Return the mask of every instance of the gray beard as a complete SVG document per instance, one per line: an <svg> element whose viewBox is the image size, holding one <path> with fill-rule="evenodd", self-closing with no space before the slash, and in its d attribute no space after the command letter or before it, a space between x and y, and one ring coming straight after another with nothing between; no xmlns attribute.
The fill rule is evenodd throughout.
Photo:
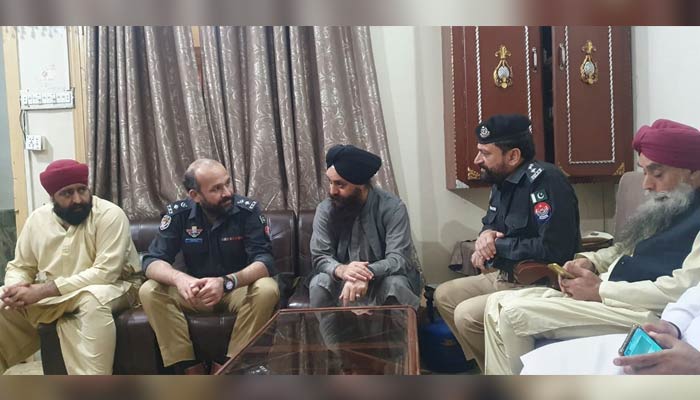
<svg viewBox="0 0 700 400"><path fill-rule="evenodd" d="M647 192L648 199L639 207L637 211L625 225L617 241L621 244L624 254L632 254L634 249L637 244L669 228L676 217L686 211L691 205L695 196L695 191L688 183L680 183L677 188L669 192Z"/></svg>

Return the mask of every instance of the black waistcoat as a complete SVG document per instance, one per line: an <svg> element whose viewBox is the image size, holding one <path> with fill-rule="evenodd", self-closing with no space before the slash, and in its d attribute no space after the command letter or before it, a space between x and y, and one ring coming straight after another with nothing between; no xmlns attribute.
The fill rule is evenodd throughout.
<svg viewBox="0 0 700 400"><path fill-rule="evenodd" d="M648 280L654 281L661 276L671 276L673 270L680 268L691 250L694 241L700 229L700 195L697 191L694 199L689 209L676 217L670 227L664 231L658 233L636 245L632 256L624 256L617 262L610 275L609 280L633 282Z"/></svg>

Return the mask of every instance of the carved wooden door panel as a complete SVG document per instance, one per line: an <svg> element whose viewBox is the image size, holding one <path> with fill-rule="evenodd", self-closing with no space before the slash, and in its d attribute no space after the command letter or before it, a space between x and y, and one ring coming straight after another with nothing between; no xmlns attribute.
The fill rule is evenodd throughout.
<svg viewBox="0 0 700 400"><path fill-rule="evenodd" d="M553 80L554 155L556 164L570 177L615 177L633 169L633 155L631 143L633 132L631 50L630 27L569 27L552 27L552 49L554 53Z"/></svg>
<svg viewBox="0 0 700 400"><path fill-rule="evenodd" d="M479 181L479 169L472 163L478 150L474 130L478 123L495 114L505 114L516 113L528 116L532 122L532 126L538 158L544 159L544 139L542 109L541 37L539 27L450 27L443 30L443 44L445 84L446 157L447 188L465 187Z"/></svg>

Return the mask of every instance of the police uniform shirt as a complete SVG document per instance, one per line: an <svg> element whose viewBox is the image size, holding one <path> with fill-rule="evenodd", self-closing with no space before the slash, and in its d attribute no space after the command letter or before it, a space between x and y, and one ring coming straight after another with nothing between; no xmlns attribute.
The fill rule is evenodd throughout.
<svg viewBox="0 0 700 400"><path fill-rule="evenodd" d="M270 276L275 276L273 256L268 224L256 201L234 194L233 205L225 216L210 224L201 207L190 198L167 205L167 212L162 218L158 234L150 245L147 253L142 260L144 273L152 262L159 259L172 264L177 254L182 251L185 262L186 272L196 278L221 276L239 271L256 261L262 262L266 267Z"/></svg>
<svg viewBox="0 0 700 400"><path fill-rule="evenodd" d="M505 237L496 239L496 256L492 264L498 268L508 270L512 268L515 263L526 260L563 263L573 258L580 245L580 235L578 203L574 190L560 170L548 163L537 161L530 161L523 164L499 185L492 185L489 209L483 220L483 230L489 229L504 233Z"/></svg>

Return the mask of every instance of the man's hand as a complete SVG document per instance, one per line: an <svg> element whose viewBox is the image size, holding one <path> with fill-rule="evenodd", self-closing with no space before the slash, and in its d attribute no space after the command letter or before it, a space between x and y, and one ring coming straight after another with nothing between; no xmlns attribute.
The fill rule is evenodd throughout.
<svg viewBox="0 0 700 400"><path fill-rule="evenodd" d="M355 282L356 281L370 281L373 277L373 273L368 269L369 262L353 261L346 265L340 265L335 269L334 273L338 279L345 281Z"/></svg>
<svg viewBox="0 0 700 400"><path fill-rule="evenodd" d="M58 296L60 294L54 282L46 282L48 283L35 284L21 283L5 287L0 299L3 304L3 308L8 309L15 309L25 307L34 304L47 297Z"/></svg>
<svg viewBox="0 0 700 400"><path fill-rule="evenodd" d="M475 251L484 261L489 260L496 256L496 247L495 242L497 238L503 238L504 234L500 232L492 230L486 230L482 231L475 244ZM483 261L481 264L483 268Z"/></svg>
<svg viewBox="0 0 700 400"><path fill-rule="evenodd" d="M483 274L489 273L498 270L495 268L489 268L485 266L485 264L486 260L482 259L484 258L476 251L472 253L471 258L471 262L474 267L479 270Z"/></svg>
<svg viewBox="0 0 700 400"><path fill-rule="evenodd" d="M567 294L577 300L602 302L599 292L600 285L602 281L599 277L588 268L582 260L591 261L584 259L580 259L567 262L563 267L576 278L570 279L559 277L559 282L562 292Z"/></svg>
<svg viewBox="0 0 700 400"><path fill-rule="evenodd" d="M658 322L652 323L646 323L641 326L647 333L654 332L660 334L666 334L678 338L680 333L676 326L667 321L663 320L659 320Z"/></svg>
<svg viewBox="0 0 700 400"><path fill-rule="evenodd" d="M196 291L195 297L201 301L201 303L208 307L212 307L219 303L223 296L223 277L211 277L209 278L203 278L196 281L193 291Z"/></svg>
<svg viewBox="0 0 700 400"><path fill-rule="evenodd" d="M341 301L342 306L347 306L351 302L356 301L362 297L367 293L368 286L368 282L362 281L345 281L339 300Z"/></svg>
<svg viewBox="0 0 700 400"><path fill-rule="evenodd" d="M649 334L664 350L654 353L640 355L614 358L614 365L625 367L623 369L626 374L700 374L700 352L689 344L680 340L675 337L675 327L673 335L649 331Z"/></svg>
<svg viewBox="0 0 700 400"><path fill-rule="evenodd" d="M200 280L179 271L173 280L180 296L193 307L197 307L199 300L195 297L201 288L200 284Z"/></svg>

